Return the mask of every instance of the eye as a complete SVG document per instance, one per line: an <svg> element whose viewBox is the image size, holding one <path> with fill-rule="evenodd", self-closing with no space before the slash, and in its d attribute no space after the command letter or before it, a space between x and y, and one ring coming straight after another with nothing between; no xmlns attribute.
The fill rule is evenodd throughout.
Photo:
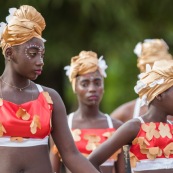
<svg viewBox="0 0 173 173"><path fill-rule="evenodd" d="M30 52L27 54L31 57L34 57L38 54L35 52Z"/></svg>
<svg viewBox="0 0 173 173"><path fill-rule="evenodd" d="M102 83L101 80L97 80L96 82L95 80L95 85L97 86L101 86Z"/></svg>
<svg viewBox="0 0 173 173"><path fill-rule="evenodd" d="M82 87L86 88L88 85L88 83L86 82L82 82L81 85Z"/></svg>

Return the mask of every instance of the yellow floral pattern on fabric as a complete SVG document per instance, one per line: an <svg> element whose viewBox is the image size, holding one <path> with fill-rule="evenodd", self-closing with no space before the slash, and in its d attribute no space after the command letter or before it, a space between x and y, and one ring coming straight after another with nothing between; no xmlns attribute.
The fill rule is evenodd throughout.
<svg viewBox="0 0 173 173"><path fill-rule="evenodd" d="M30 114L24 109L20 107L19 108L17 112L16 111L16 115L18 118L22 118L22 120L29 120L30 116Z"/></svg>
<svg viewBox="0 0 173 173"><path fill-rule="evenodd" d="M5 132L6 134L6 131L3 125L2 124L1 122L0 125L0 137L2 137Z"/></svg>
<svg viewBox="0 0 173 173"><path fill-rule="evenodd" d="M11 136L10 141L15 142L23 142L23 138L21 137L12 137Z"/></svg>
<svg viewBox="0 0 173 173"><path fill-rule="evenodd" d="M91 151L95 150L100 144L99 141L100 143L101 138L98 136L94 134L89 134L91 135L84 135L84 139L88 140L88 142L86 146L86 150Z"/></svg>
<svg viewBox="0 0 173 173"><path fill-rule="evenodd" d="M74 141L77 142L81 140L80 133L81 135L81 130L80 129L76 129L71 131Z"/></svg>
<svg viewBox="0 0 173 173"><path fill-rule="evenodd" d="M169 144L163 149L165 157L168 158L169 158L170 154L173 154L173 142L172 142Z"/></svg>
<svg viewBox="0 0 173 173"><path fill-rule="evenodd" d="M4 105L3 104L3 100L4 99L0 98L0 106Z"/></svg>
<svg viewBox="0 0 173 173"><path fill-rule="evenodd" d="M162 155L162 150L158 147L150 147L152 148L142 149L141 152L142 154L146 154L148 159L153 160L158 156L158 157Z"/></svg>
<svg viewBox="0 0 173 173"><path fill-rule="evenodd" d="M172 140L173 136L172 125L171 126L168 124L160 122L161 123L152 123L152 122L147 124L143 123L141 126L142 131L143 129L143 133L141 130L141 136L137 137L132 141L132 148L133 146L137 147L139 146L140 153L145 154L146 156L149 160L153 160L159 157L164 158L162 157L170 158L173 153L173 144ZM140 161L139 160L137 157L137 153L135 156L135 147L133 150L134 153L130 153L131 157L130 156L131 162L131 166L134 167L136 166L136 162ZM138 156L142 158L144 159L142 155L140 156L138 153ZM145 135L146 136L143 136L144 132L146 132Z"/></svg>
<svg viewBox="0 0 173 173"><path fill-rule="evenodd" d="M53 104L53 102L48 92L43 92L43 94L48 104Z"/></svg>
<svg viewBox="0 0 173 173"><path fill-rule="evenodd" d="M139 160L132 152L129 152L130 158L130 164L132 168L136 167L136 163L140 161Z"/></svg>
<svg viewBox="0 0 173 173"><path fill-rule="evenodd" d="M170 129L168 125L169 124L165 124L165 125L161 122L159 126L159 132L160 134L163 138L167 136L170 140L172 138L172 134L170 133Z"/></svg>
<svg viewBox="0 0 173 173"><path fill-rule="evenodd" d="M40 117L37 115L36 114L33 118L32 123L30 125L30 129L32 134L35 134L37 132L37 128L41 129Z"/></svg>
<svg viewBox="0 0 173 173"><path fill-rule="evenodd" d="M158 138L160 137L160 135L158 131L156 129L156 124L152 122L150 123L148 124L150 125L144 124L142 124L142 128L146 133L146 138L150 141L153 137Z"/></svg>

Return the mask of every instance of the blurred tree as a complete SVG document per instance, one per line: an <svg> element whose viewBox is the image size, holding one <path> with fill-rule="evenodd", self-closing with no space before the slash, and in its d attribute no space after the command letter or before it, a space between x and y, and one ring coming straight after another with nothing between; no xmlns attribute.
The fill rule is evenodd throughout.
<svg viewBox="0 0 173 173"><path fill-rule="evenodd" d="M105 58L109 67L107 71L108 76L105 80L105 94L102 103L102 110L109 113L116 107L124 102L133 99L138 96L134 92L133 88L137 79L138 70L136 67L136 56L133 52L135 45L140 41L142 41L147 38L162 38L167 42L171 50L173 47L173 33L172 10L173 0L132 0L128 1L122 0L42 0L0 0L0 20L5 22L5 18L8 14L8 8L15 7L25 4L32 5L40 11L45 18L47 26L45 31L43 33L43 37L47 40L46 45L46 54L44 72L36 81L42 84L55 88L61 95L67 108L68 113L74 110L76 105L76 101L69 82L63 69L64 66L70 64L70 58L78 54L82 50L92 50L98 53L98 56L104 55ZM2 72L4 62L3 61L2 55L0 55L0 71Z"/></svg>

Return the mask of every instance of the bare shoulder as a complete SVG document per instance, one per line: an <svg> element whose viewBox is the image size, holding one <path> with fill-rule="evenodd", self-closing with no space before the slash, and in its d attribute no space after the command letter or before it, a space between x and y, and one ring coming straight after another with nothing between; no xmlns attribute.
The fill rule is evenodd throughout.
<svg viewBox="0 0 173 173"><path fill-rule="evenodd" d="M61 113L66 115L66 111L64 103L61 97L57 91L55 89L43 86L42 85L43 90L49 93L50 96L53 102L53 114L58 112L58 115L62 114Z"/></svg>
<svg viewBox="0 0 173 173"><path fill-rule="evenodd" d="M125 122L129 120L133 117L134 107L135 107L136 99L131 101L130 101L123 104L116 108L110 115L113 119L114 118L121 120L123 122Z"/></svg>
<svg viewBox="0 0 173 173"><path fill-rule="evenodd" d="M123 122L117 119L110 118L112 119L112 122L115 129L118 129L123 123Z"/></svg>
<svg viewBox="0 0 173 173"><path fill-rule="evenodd" d="M50 96L54 98L55 97L60 97L59 93L55 90L55 89L44 86L42 86L43 90L48 92Z"/></svg>
<svg viewBox="0 0 173 173"><path fill-rule="evenodd" d="M136 119L132 119L128 121L119 127L118 131L121 131L119 132L123 131L125 133L121 133L124 134L122 135L128 138L129 135L130 140L128 141L131 141L136 138L137 135L141 127L141 123L140 120L135 118Z"/></svg>

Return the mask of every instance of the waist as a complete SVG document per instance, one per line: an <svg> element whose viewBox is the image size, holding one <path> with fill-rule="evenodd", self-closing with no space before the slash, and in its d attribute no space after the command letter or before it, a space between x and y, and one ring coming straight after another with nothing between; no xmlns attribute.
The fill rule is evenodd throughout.
<svg viewBox="0 0 173 173"><path fill-rule="evenodd" d="M139 171L152 170L167 169L173 169L173 158L157 158L154 160L147 160L149 159L139 160L141 161L137 162L136 167L131 170L135 171Z"/></svg>
<svg viewBox="0 0 173 173"><path fill-rule="evenodd" d="M48 136L46 136L46 137L42 139L34 138L22 138L22 141L15 140L13 141L11 137L0 137L0 146L9 147L28 147L42 145L48 145Z"/></svg>

